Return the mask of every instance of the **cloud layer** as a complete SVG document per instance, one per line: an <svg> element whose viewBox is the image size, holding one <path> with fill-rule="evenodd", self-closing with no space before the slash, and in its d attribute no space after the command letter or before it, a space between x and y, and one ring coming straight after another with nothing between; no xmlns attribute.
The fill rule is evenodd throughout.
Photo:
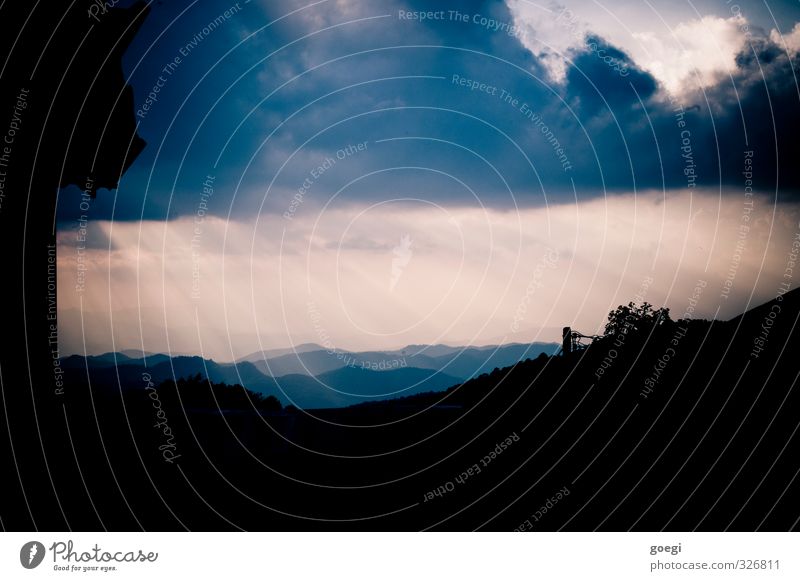
<svg viewBox="0 0 800 581"><path fill-rule="evenodd" d="M298 224L270 214L255 222L179 219L168 222L93 222L88 238L98 241L81 250L84 286L78 291L78 232L64 231L59 238L59 277L62 345L70 352L99 352L115 347L203 354L226 361L258 349L331 339L339 349L395 348L406 344L446 342L479 344L557 339L564 324L592 333L602 329L607 312L647 288L646 299L656 305L666 304L680 317L698 279L708 284L698 308L698 316L728 318L775 295L785 270L793 237L800 233L800 207L794 204L776 208L767 197L720 197L712 193L652 193L516 211L433 208L427 203L394 203L370 207L357 214L338 210L321 213L317 222Z"/></svg>

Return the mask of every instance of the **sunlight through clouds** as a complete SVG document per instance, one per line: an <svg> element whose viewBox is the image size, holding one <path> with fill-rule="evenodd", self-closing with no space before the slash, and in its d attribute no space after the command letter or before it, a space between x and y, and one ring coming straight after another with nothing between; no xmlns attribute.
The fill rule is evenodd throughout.
<svg viewBox="0 0 800 581"><path fill-rule="evenodd" d="M341 349L395 348L414 342L476 344L556 340L564 323L592 332L601 329L608 310L628 300L648 275L656 278L648 301L680 308L688 291L701 278L715 291L721 289L736 247L742 200L716 197L712 192L648 194L620 195L578 204L509 211L456 208L432 210L426 206L381 204L365 212L343 209L325 212L312 219L288 221L279 215L263 215L248 222L206 218L198 247L192 249L193 219L135 223L93 223L89 239L101 241L86 249L85 291L77 293L74 284L76 254L74 233L62 232L59 238L59 308L65 321L74 320L83 300L88 351L105 351L113 331L114 343L122 349L144 345L150 351L201 352L216 359L230 360L249 351L260 340L264 348L319 341L322 328ZM711 318L719 305L721 319L732 316L744 309L753 288L755 304L769 298L800 216L797 205L784 205L775 215L768 199L759 195L730 300L710 292L699 308L702 316ZM406 236L411 242L410 253L393 285L396 248ZM64 343L73 351L81 351L79 325L64 325ZM315 324L309 314L312 305L322 323Z"/></svg>

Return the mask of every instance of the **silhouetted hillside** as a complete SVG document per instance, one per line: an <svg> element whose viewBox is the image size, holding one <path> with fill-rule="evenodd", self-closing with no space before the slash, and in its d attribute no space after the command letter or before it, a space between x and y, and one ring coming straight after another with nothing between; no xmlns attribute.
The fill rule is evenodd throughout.
<svg viewBox="0 0 800 581"><path fill-rule="evenodd" d="M665 313L638 309L641 318L616 317L618 324L587 349L563 356L540 355L439 391L338 408L308 410L280 406L242 388L215 385L199 378L156 384L148 370L122 364L138 387L112 389L70 378L66 414L42 414L39 421L51 426L69 420L71 437L98 513L87 509L88 493L69 471L77 459L69 455L49 458L56 488L63 492L63 511L49 514L48 528L94 529L102 526L118 529L204 529L303 530L475 530L787 530L800 515L792 500L799 491L800 450L794 434L798 426L797 351L798 292L793 292L729 322L674 321ZM363 378L376 378L384 387L394 385L387 374L349 368L331 373L352 387ZM539 511L546 501L565 488L569 491L550 511ZM780 304L765 341L759 339L774 304ZM195 358L184 358L175 367L188 370ZM310 376L297 376L297 381L315 382ZM114 369L100 368L91 373L111 373Z"/></svg>

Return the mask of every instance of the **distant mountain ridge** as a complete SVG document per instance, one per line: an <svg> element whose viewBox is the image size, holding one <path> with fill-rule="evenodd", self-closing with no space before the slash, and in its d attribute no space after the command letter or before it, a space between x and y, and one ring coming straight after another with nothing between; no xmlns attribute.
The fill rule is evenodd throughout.
<svg viewBox="0 0 800 581"><path fill-rule="evenodd" d="M348 366L379 371L409 367L441 371L465 379L491 371L496 367L505 367L527 358L534 358L543 353L550 355L555 353L560 346L555 343L514 343L500 346L462 347L452 347L437 345L426 348L416 345L393 351L370 351L356 352L324 350L310 350L252 361L263 374L275 377L290 374L317 375Z"/></svg>
<svg viewBox="0 0 800 581"><path fill-rule="evenodd" d="M261 361L272 358L295 353L304 353L310 351L324 350L324 346L314 343L305 343L291 347L268 349L256 351L238 359L235 361L243 361L254 362Z"/></svg>
<svg viewBox="0 0 800 581"><path fill-rule="evenodd" d="M348 353L315 349L319 345L309 344L299 346L296 352L287 353L280 349L251 354L235 363L221 363L198 356L174 356L156 354L135 358L123 353L108 353L92 356L73 355L62 359L62 367L76 377L89 369L93 382L100 386L141 387L145 374L155 383L200 375L215 383L238 384L258 393L275 396L285 405L291 404L305 409L347 406L365 402L443 390L471 378L539 355L554 353L558 345L545 343L460 348L443 346L411 346L397 351ZM140 353L128 351L131 356ZM439 355L427 355L426 351Z"/></svg>

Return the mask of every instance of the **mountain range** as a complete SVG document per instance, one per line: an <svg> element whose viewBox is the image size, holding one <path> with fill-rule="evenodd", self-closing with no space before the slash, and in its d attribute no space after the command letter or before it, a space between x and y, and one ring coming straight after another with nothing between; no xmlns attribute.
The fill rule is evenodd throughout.
<svg viewBox="0 0 800 581"><path fill-rule="evenodd" d="M498 368L506 367L541 354L553 354L560 347L554 343L515 344L498 346L456 347L441 345L413 345L393 351L350 352L327 350L317 344L306 344L291 348L255 352L231 363L221 363L198 356L171 356L164 354L145 354L132 350L91 356L73 355L63 359L62 364L68 375L77 378L88 371L95 386L137 388L144 384L144 373L155 383L200 375L215 383L238 384L263 395L274 395L282 404L307 409L343 407L360 403L442 390Z"/></svg>

